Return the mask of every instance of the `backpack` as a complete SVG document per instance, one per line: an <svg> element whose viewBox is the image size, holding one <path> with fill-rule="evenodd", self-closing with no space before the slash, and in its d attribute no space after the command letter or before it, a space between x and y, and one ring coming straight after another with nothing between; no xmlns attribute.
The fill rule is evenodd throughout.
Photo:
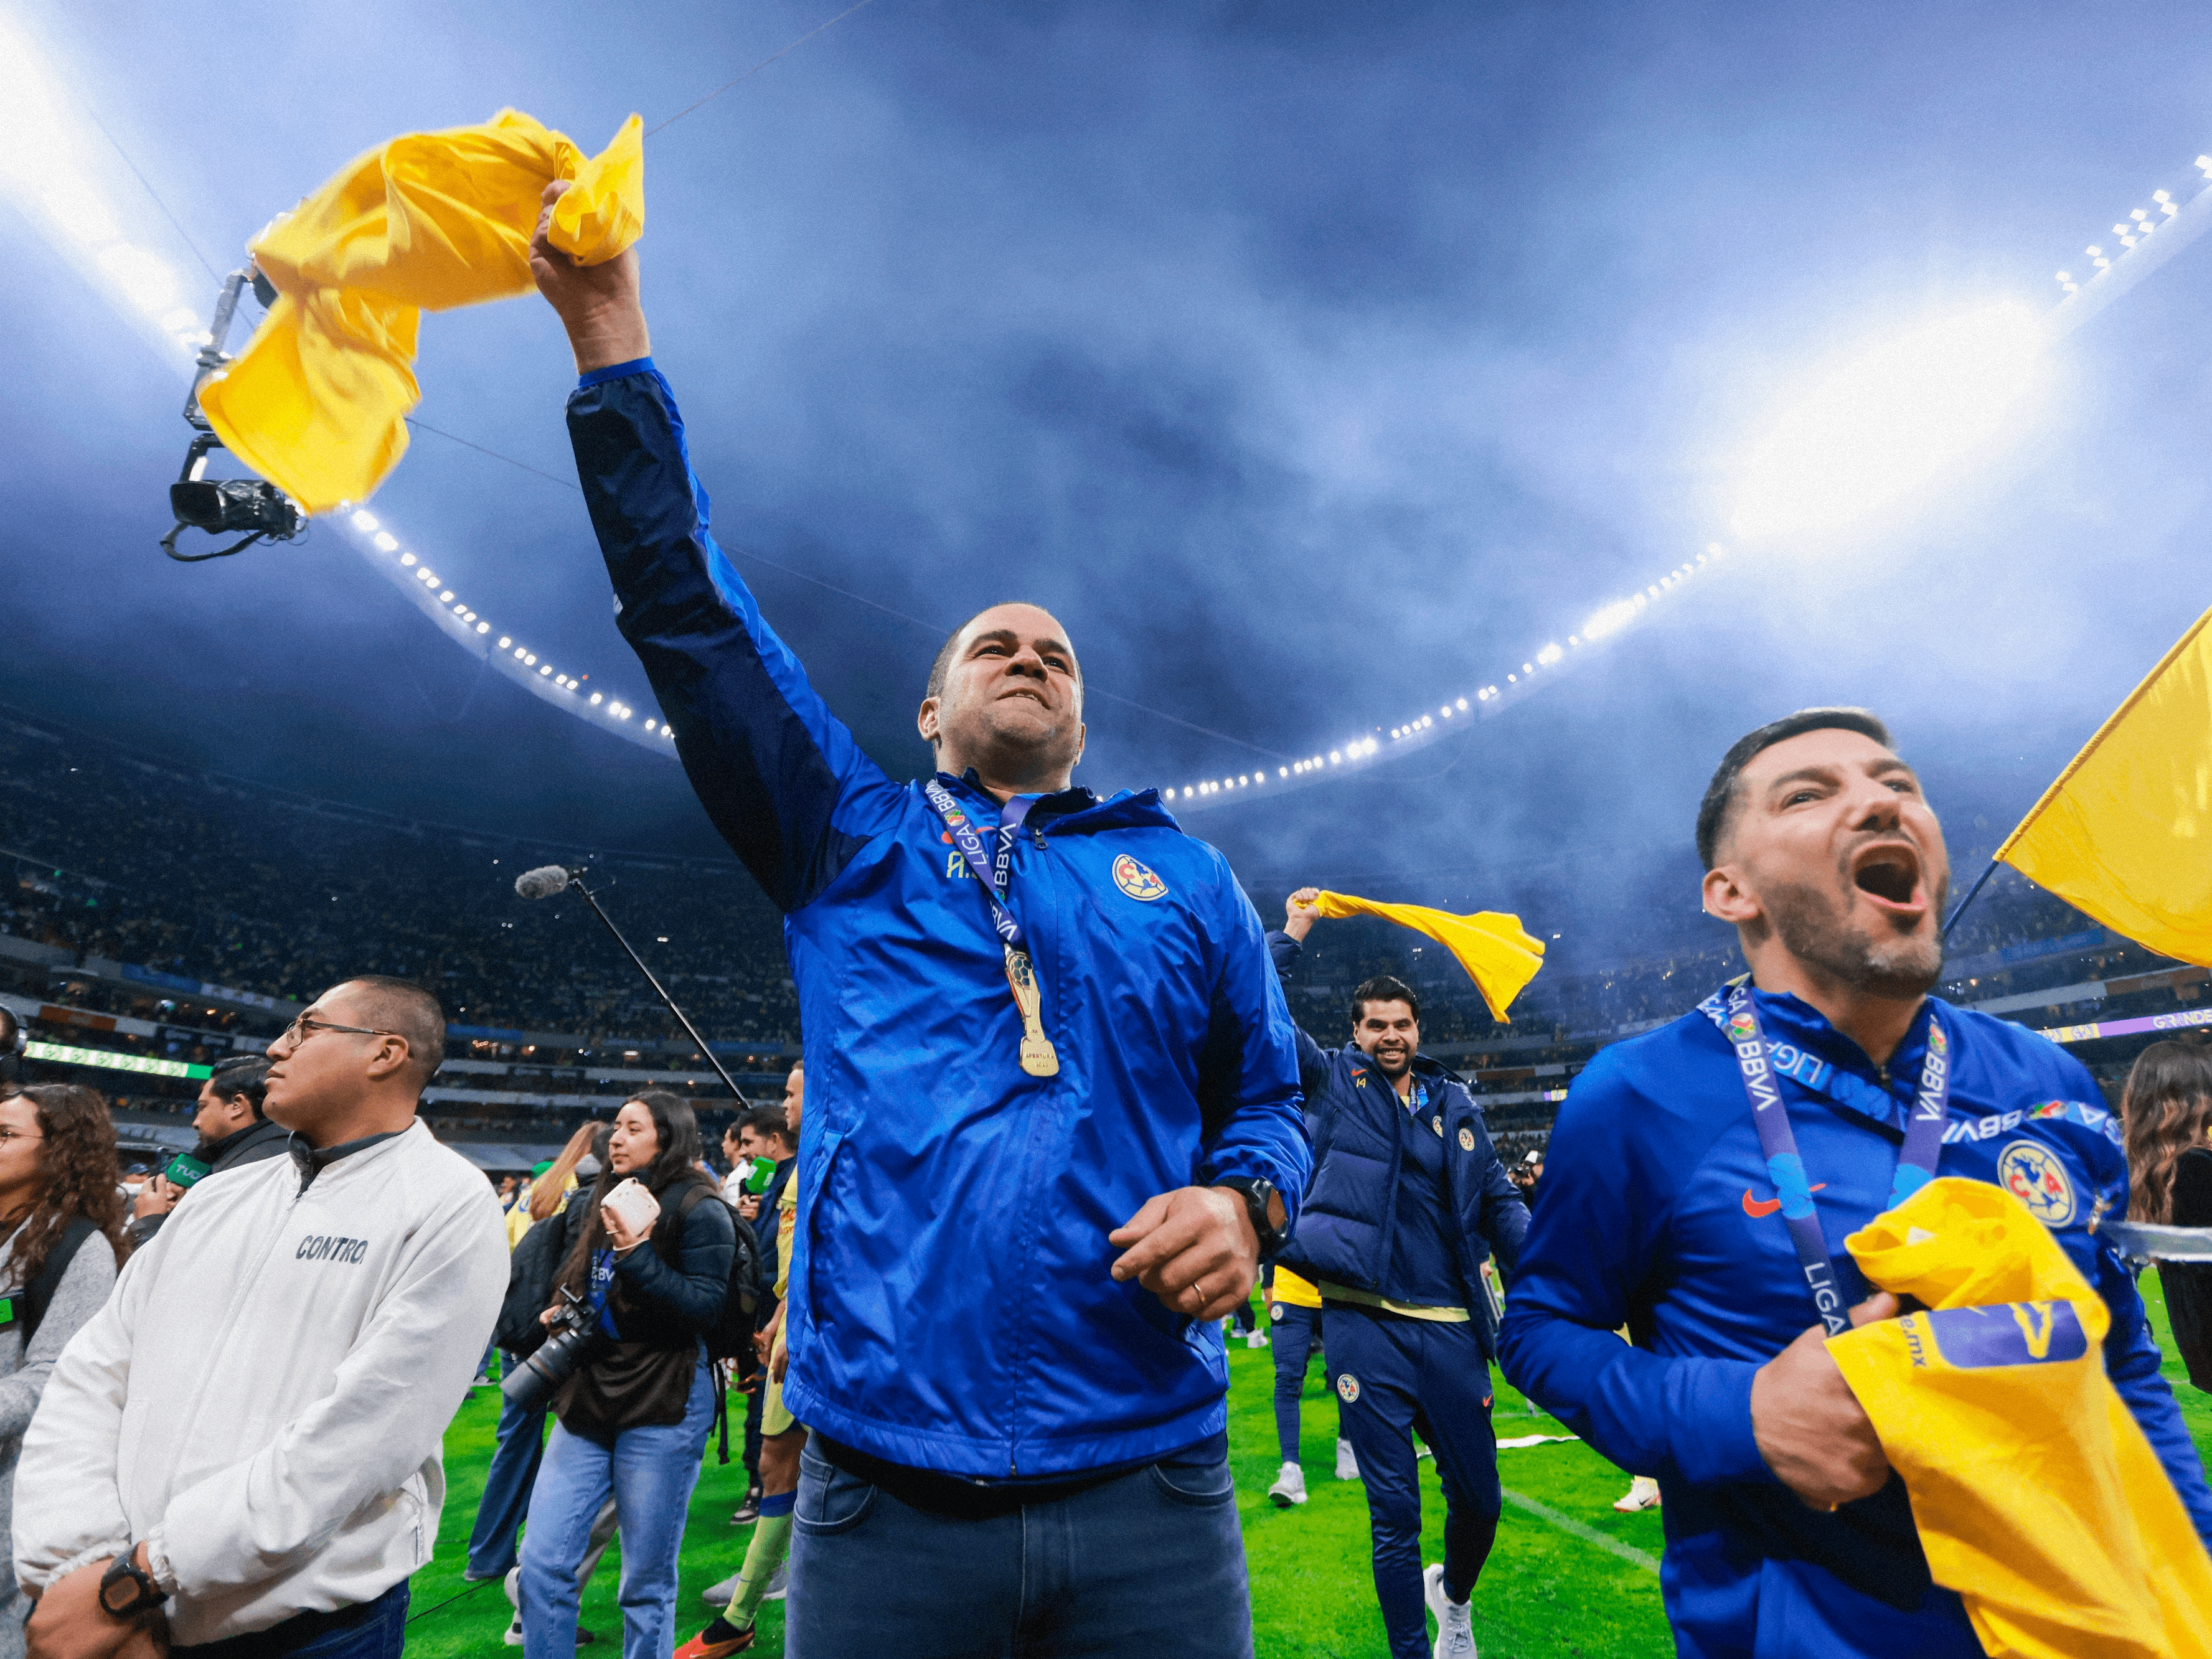
<svg viewBox="0 0 2212 1659"><path fill-rule="evenodd" d="M569 1212L577 1198L572 1194L568 1204L544 1220L532 1224L515 1247L511 1258L510 1280L493 1334L496 1346L520 1358L533 1352L545 1340L545 1328L538 1317L552 1302L554 1280L568 1248Z"/></svg>
<svg viewBox="0 0 2212 1659"><path fill-rule="evenodd" d="M21 1330L22 1352L27 1354L35 1333L77 1249L100 1230L91 1219L79 1215L67 1223L38 1273L22 1293L24 1308Z"/></svg>
<svg viewBox="0 0 2212 1659"><path fill-rule="evenodd" d="M737 1361L740 1374L750 1371L753 1364L756 1313L761 1299L761 1263L757 1238L751 1226L712 1184L694 1182L678 1205L679 1217L687 1218L696 1206L710 1200L721 1206L733 1224L735 1248L721 1310L713 1326L703 1335L711 1361Z"/></svg>

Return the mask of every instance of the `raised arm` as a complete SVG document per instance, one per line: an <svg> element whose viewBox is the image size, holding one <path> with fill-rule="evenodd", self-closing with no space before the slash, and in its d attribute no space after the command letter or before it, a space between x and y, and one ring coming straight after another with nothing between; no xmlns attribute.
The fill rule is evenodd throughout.
<svg viewBox="0 0 2212 1659"><path fill-rule="evenodd" d="M1303 941L1320 916L1316 906L1319 890L1306 886L1290 895L1284 929L1267 933L1266 939L1270 958L1279 980L1284 980L1303 956ZM1293 1020L1292 1028L1310 1131L1315 1130L1314 1114L1324 1091L1329 1058L1325 1051Z"/></svg>
<svg viewBox="0 0 2212 1659"><path fill-rule="evenodd" d="M644 665L696 794L724 836L780 908L799 909L829 885L859 845L891 823L902 795L829 711L790 650L774 632L709 531L709 499L693 471L673 391L651 362L634 250L601 265L580 268L544 241L552 203L566 185L550 185L531 260L538 285L566 326L581 379L567 411L581 485L617 594L620 629Z"/></svg>

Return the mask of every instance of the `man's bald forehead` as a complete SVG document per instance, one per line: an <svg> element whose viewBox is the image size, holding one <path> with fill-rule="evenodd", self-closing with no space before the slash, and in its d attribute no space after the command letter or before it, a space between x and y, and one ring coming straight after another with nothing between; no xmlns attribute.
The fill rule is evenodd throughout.
<svg viewBox="0 0 2212 1659"><path fill-rule="evenodd" d="M1064 627L1050 611L1029 602L1012 601L998 603L975 614L945 639L933 663L924 695L931 698L941 696L950 669L975 639L987 633L1003 630L1021 640L1030 640L1045 632L1047 642L1063 646L1073 660L1075 653ZM1042 618L1049 626L1049 632L1036 628L1032 618ZM1079 663L1074 676L1080 682Z"/></svg>

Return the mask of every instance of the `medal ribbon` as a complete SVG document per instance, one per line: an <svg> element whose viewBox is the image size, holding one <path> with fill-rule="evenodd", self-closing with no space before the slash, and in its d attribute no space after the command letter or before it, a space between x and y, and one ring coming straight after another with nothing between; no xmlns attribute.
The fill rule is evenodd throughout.
<svg viewBox="0 0 2212 1659"><path fill-rule="evenodd" d="M925 794L946 825L969 873L982 885L994 929L1002 942L1008 981L1024 1030L1018 1056L1023 1070L1032 1076L1054 1076L1059 1071L1056 1054L1044 1033L1041 1015L1041 992L1021 926L1004 902L1011 882L1011 857L1018 830L1033 802L1016 797L1002 807L995 860L990 858L969 815L934 777L925 783Z"/></svg>
<svg viewBox="0 0 2212 1659"><path fill-rule="evenodd" d="M1003 807L998 833L997 859L989 858L970 817L939 781L933 778L923 786L928 800L947 826L969 872L982 885L990 908L994 929L1006 948L1023 950L1024 931L1004 902L1011 880L1011 854L1019 828L1033 802L1019 798L1010 799Z"/></svg>
<svg viewBox="0 0 2212 1659"><path fill-rule="evenodd" d="M1722 1033L1731 1045L1753 1115L1764 1157L1799 1260L1824 1325L1832 1337L1850 1329L1850 1322L1819 1219L1808 1176L1780 1090L1771 1046L1764 1037L1748 978L1729 991ZM1931 1007L1927 1050L1887 1206L1893 1208L1935 1176L1949 1107L1948 1041Z"/></svg>

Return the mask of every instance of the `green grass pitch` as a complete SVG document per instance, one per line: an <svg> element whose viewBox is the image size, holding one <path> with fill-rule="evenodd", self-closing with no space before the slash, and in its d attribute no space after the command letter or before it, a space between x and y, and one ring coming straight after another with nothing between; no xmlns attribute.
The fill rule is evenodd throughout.
<svg viewBox="0 0 2212 1659"><path fill-rule="evenodd" d="M1486 1659L1645 1659L1670 1650L1655 1572L1589 1535L1656 1559L1663 1547L1658 1515L1620 1516L1609 1506L1626 1488L1626 1476L1578 1442L1500 1452L1501 1477L1510 1495L1494 1551L1474 1596L1476 1637ZM1303 1460L1312 1498L1303 1507L1279 1511L1264 1497L1276 1470L1270 1352L1249 1349L1231 1344L1231 1440L1252 1581L1256 1654L1262 1659L1376 1659L1388 1652L1370 1577L1364 1488L1333 1479L1334 1404L1312 1364L1302 1415ZM498 1404L495 1390L474 1391L445 1437L448 1491L434 1561L415 1577L408 1644L410 1659L499 1659L510 1611L496 1583L469 1587L460 1578L465 1545L491 1449ZM739 1465L718 1466L712 1448L691 1505L683 1559L680 1628L686 1638L712 1616L699 1598L705 1586L737 1571L750 1530L728 1524L744 1485ZM600 1638L591 1653L616 1659L620 1642L617 1544L584 1598L582 1623ZM1565 1431L1498 1379L1496 1423L1500 1437ZM2166 1365L2201 1454L2212 1459L2212 1399L2188 1386L2177 1359ZM1432 1462L1423 1462L1427 1559L1440 1559L1442 1507ZM758 1654L781 1654L782 1607L769 1602L762 1614ZM2161 1342L2172 1350L2155 1274L2141 1280Z"/></svg>

